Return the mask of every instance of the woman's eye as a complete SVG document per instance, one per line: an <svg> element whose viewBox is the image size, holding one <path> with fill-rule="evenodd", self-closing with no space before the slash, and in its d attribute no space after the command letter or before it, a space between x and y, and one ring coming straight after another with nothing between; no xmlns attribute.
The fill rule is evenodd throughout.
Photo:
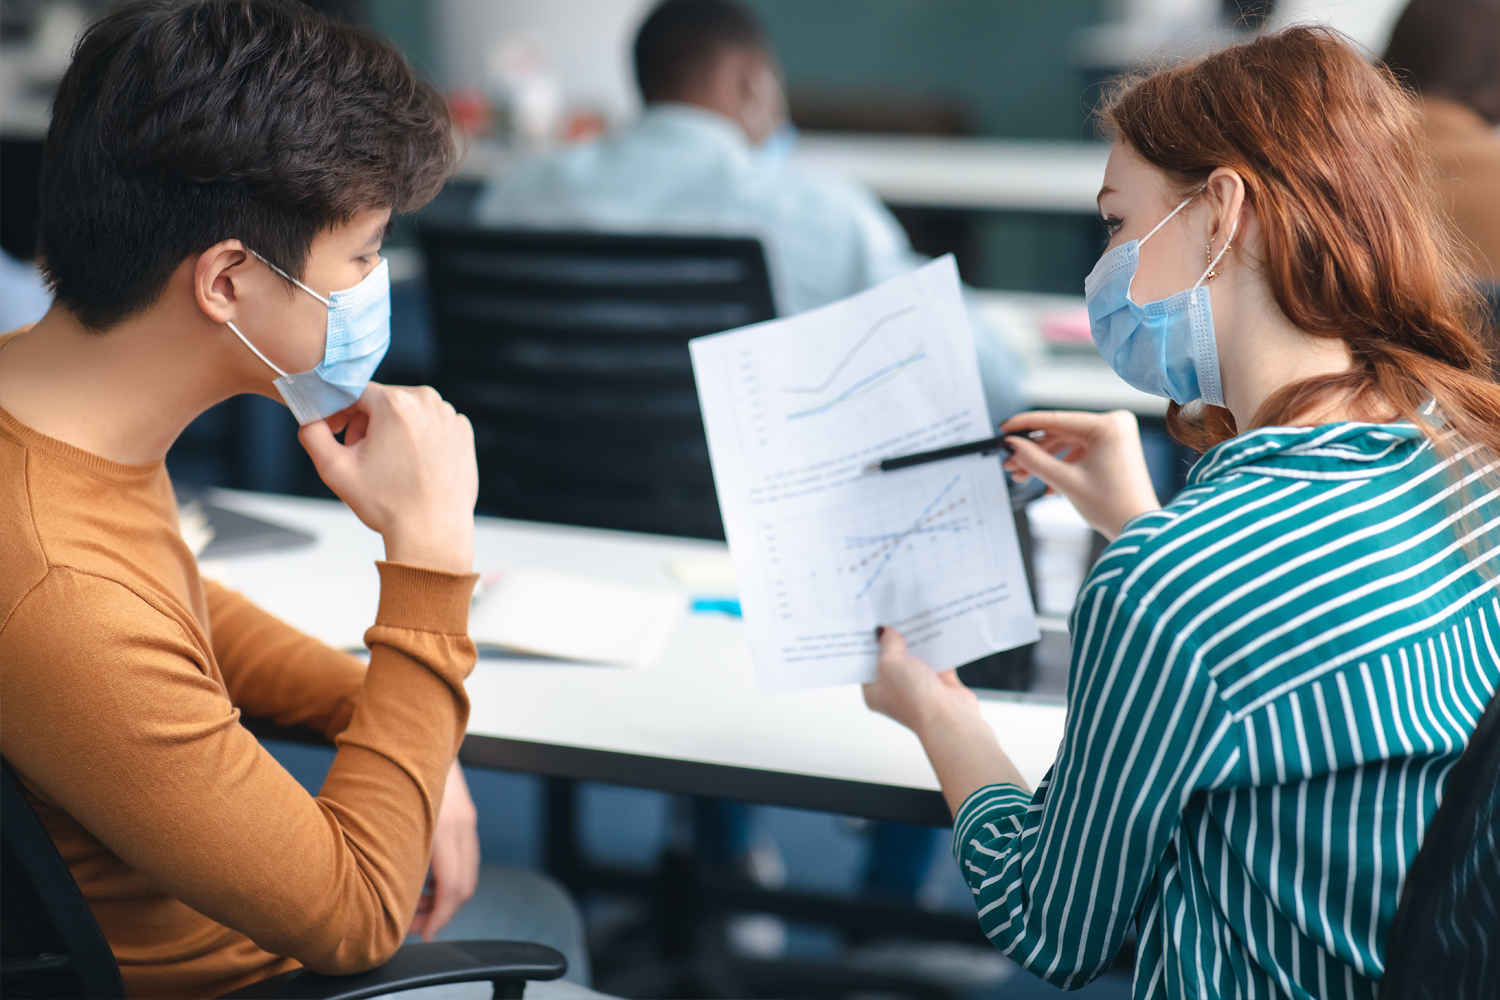
<svg viewBox="0 0 1500 1000"><path fill-rule="evenodd" d="M1102 222L1108 238L1112 239L1120 230L1123 225L1123 220L1113 216L1102 219Z"/></svg>

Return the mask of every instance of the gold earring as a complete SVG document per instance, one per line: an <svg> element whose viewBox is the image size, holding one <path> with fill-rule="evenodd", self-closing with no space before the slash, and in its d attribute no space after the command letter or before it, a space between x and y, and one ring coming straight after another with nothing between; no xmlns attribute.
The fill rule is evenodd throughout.
<svg viewBox="0 0 1500 1000"><path fill-rule="evenodd" d="M1206 245L1206 267L1210 268L1204 279L1205 282L1213 279L1221 274L1221 271L1211 269L1213 264L1212 244L1211 242ZM1223 253L1226 254L1233 248L1231 244L1226 243Z"/></svg>

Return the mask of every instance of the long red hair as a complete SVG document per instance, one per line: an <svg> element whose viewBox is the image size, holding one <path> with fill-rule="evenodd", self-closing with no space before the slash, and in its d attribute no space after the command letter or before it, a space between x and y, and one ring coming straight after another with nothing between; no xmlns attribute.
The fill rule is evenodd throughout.
<svg viewBox="0 0 1500 1000"><path fill-rule="evenodd" d="M1335 401L1358 420L1411 420L1449 454L1475 444L1488 462L1500 455L1500 393L1478 335L1484 322L1476 283L1467 277L1461 245L1441 206L1415 100L1383 66L1371 65L1334 31L1297 26L1143 77L1121 81L1099 111L1106 137L1125 143L1190 193L1217 167L1239 172L1264 234L1264 259L1258 262L1284 315L1305 333L1346 341L1356 362L1350 371L1293 382L1271 395L1253 416L1251 426L1289 425ZM1240 431L1227 408L1170 405L1168 426L1178 439L1202 451ZM1435 419L1422 414L1428 401L1436 401Z"/></svg>

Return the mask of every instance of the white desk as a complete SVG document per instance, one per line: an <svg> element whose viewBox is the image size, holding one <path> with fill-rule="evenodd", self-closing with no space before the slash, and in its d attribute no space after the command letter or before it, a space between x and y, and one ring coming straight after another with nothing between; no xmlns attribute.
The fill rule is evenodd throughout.
<svg viewBox="0 0 1500 1000"><path fill-rule="evenodd" d="M742 622L725 616L687 614L656 665L640 670L482 657L467 685L473 707L462 758L470 764L916 823L948 822L935 777L915 737L901 726L866 709L856 686L763 696L755 686ZM204 574L234 587L280 617L336 646L353 646L374 617L378 592L373 561L382 555L381 542L340 503L216 490L213 503L313 533L319 540L313 547L204 563ZM619 582L689 591L668 575L668 559L723 550L722 543L480 518L476 535L477 569L543 567ZM980 707L1021 771L1033 785L1045 774L1061 740L1064 712L1061 704L986 692Z"/></svg>
<svg viewBox="0 0 1500 1000"><path fill-rule="evenodd" d="M803 132L791 157L799 165L860 180L888 203L901 206L991 211L1025 211L1094 214L1109 147L1103 143L875 135ZM470 145L457 174L465 179L482 180L503 171L523 154L493 140L481 140Z"/></svg>
<svg viewBox="0 0 1500 1000"><path fill-rule="evenodd" d="M813 169L852 177L864 183L889 204L912 207L1094 214L1109 147L1103 143L816 133L804 133L799 139L792 161Z"/></svg>

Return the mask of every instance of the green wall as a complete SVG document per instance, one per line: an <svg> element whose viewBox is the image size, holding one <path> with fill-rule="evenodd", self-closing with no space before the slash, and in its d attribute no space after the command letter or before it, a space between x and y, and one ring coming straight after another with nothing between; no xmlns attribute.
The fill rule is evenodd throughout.
<svg viewBox="0 0 1500 1000"><path fill-rule="evenodd" d="M1101 20L1101 0L745 0L762 19L783 64L790 87L905 89L961 99L971 108L978 133L985 135L1066 139L1088 138L1083 92L1090 81L1073 65L1070 50L1076 29Z"/></svg>
<svg viewBox="0 0 1500 1000"><path fill-rule="evenodd" d="M363 0L364 14L369 23L401 49L419 73L431 80L441 80L434 47L434 22L435 12L428 0Z"/></svg>
<svg viewBox="0 0 1500 1000"><path fill-rule="evenodd" d="M1070 52L1077 29L1103 19L1101 0L745 0L760 16L783 65L789 88L902 90L958 100L967 106L978 135L1068 140L1093 139L1088 117L1097 79L1075 66ZM1087 217L1029 213L980 213L971 218L975 254L964 278L982 287L1081 294L1082 279L1098 255L1102 237L1097 221Z"/></svg>

